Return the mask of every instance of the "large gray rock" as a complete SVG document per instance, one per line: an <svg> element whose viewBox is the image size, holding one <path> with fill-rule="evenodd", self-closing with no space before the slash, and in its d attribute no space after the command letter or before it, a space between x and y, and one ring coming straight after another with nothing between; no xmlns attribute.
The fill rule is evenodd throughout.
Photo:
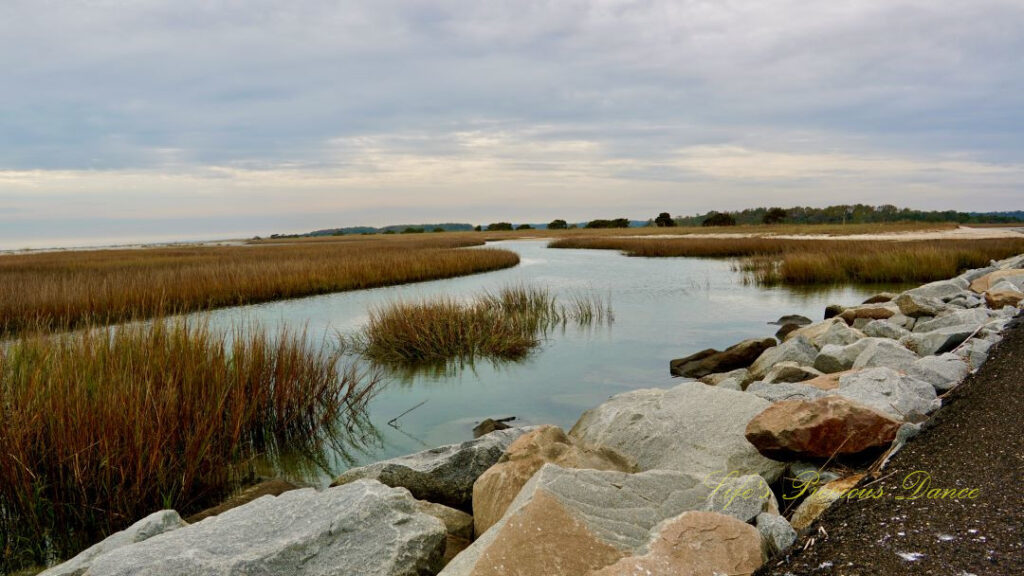
<svg viewBox="0 0 1024 576"><path fill-rule="evenodd" d="M799 383L789 383L769 384L762 382L755 382L748 387L747 392L773 403L782 401L793 400L811 400L825 396L828 392L816 387Z"/></svg>
<svg viewBox="0 0 1024 576"><path fill-rule="evenodd" d="M778 502L768 483L759 475L738 476L734 475L723 476L712 476L704 480L704 485L714 485L713 489L700 509L704 511L709 511L728 515L748 523L753 523L759 515L765 512L779 514Z"/></svg>
<svg viewBox="0 0 1024 576"><path fill-rule="evenodd" d="M958 355L951 353L946 353L939 356L928 356L918 359L906 372L910 375L929 383L938 391L946 391L960 383L971 372L968 364Z"/></svg>
<svg viewBox="0 0 1024 576"><path fill-rule="evenodd" d="M987 323L991 318L987 310L979 308L960 310L924 322L920 322L915 325L913 332L918 333L928 332L947 327L966 325L973 325L978 326Z"/></svg>
<svg viewBox="0 0 1024 576"><path fill-rule="evenodd" d="M958 277L969 285L972 282L977 279L999 270L998 266L990 266L983 268L969 270L958 276Z"/></svg>
<svg viewBox="0 0 1024 576"><path fill-rule="evenodd" d="M760 514L756 518L756 526L762 538L767 556L772 557L784 552L796 541L797 533L785 518L777 514L765 512Z"/></svg>
<svg viewBox="0 0 1024 576"><path fill-rule="evenodd" d="M898 340L911 332L889 320L873 320L864 327L863 332L867 337L885 338L894 340Z"/></svg>
<svg viewBox="0 0 1024 576"><path fill-rule="evenodd" d="M95 559L85 576L229 576L255 574L317 575L416 576L435 574L441 567L447 531L439 519L418 511L416 502L407 490L391 488L369 479L318 492L313 489L294 490L277 497L267 496L192 525L114 550Z"/></svg>
<svg viewBox="0 0 1024 576"><path fill-rule="evenodd" d="M813 367L824 373L832 373L845 371L851 369L857 358L868 346L887 340L880 338L864 338L847 346L829 345L824 346L814 359Z"/></svg>
<svg viewBox="0 0 1024 576"><path fill-rule="evenodd" d="M855 370L877 367L887 367L904 372L919 359L918 355L893 340L883 339L871 343L858 355L852 367Z"/></svg>
<svg viewBox="0 0 1024 576"><path fill-rule="evenodd" d="M929 383L885 367L878 367L854 372L840 377L839 388L831 392L861 403L901 421L908 420L912 421L939 408L942 403L937 399L934 387Z"/></svg>
<svg viewBox="0 0 1024 576"><path fill-rule="evenodd" d="M838 345L843 346L851 344L865 337L865 333L860 330L850 327L843 322L836 322L831 325L821 336L812 340L813 344L820 348L826 345Z"/></svg>
<svg viewBox="0 0 1024 576"><path fill-rule="evenodd" d="M777 346L767 349L757 358L749 368L749 377L753 380L761 380L774 365L780 362L790 361L803 365L812 365L818 350L809 340L802 336L796 336Z"/></svg>
<svg viewBox="0 0 1024 576"><path fill-rule="evenodd" d="M625 558L647 553L651 533L661 522L685 512L710 507L709 498L718 486L717 480L668 470L655 470L633 474L611 471L568 469L547 463L524 485L502 518L483 534L441 572L441 576L460 576L506 574L583 576ZM757 500L762 511L770 511L772 499L761 499L763 491L745 497L720 491L719 508L728 496L736 496L723 513L744 509L740 515L749 515L744 500ZM768 488L762 484L750 483L758 488Z"/></svg>
<svg viewBox="0 0 1024 576"><path fill-rule="evenodd" d="M125 529L110 536L80 553L68 561L44 571L38 576L82 576L97 557L117 549L146 540L155 536L187 526L175 510L163 510L151 514Z"/></svg>
<svg viewBox="0 0 1024 576"><path fill-rule="evenodd" d="M951 351L970 337L981 327L971 324L943 328L921 333L912 333L900 339L899 343L921 356L934 355Z"/></svg>
<svg viewBox="0 0 1024 576"><path fill-rule="evenodd" d="M760 455L744 436L746 423L757 414L769 406L769 402L751 394L707 386L697 382L688 382L669 389L641 389L617 395L599 406L584 413L569 434L589 445L607 446L634 460L641 470L667 469L703 476L724 470L735 471L740 475L759 474L773 482L781 473L784 466Z"/></svg>
<svg viewBox="0 0 1024 576"><path fill-rule="evenodd" d="M971 370L977 370L987 359L989 351L993 345L993 343L983 339L976 338L972 338L965 343L962 347L952 353L963 359Z"/></svg>
<svg viewBox="0 0 1024 576"><path fill-rule="evenodd" d="M953 279L933 282L905 292L912 296L922 296L947 301L959 295L967 290L969 283L961 278L955 278Z"/></svg>
<svg viewBox="0 0 1024 576"><path fill-rule="evenodd" d="M340 475L332 485L337 486L360 479L373 479L389 486L406 488L418 499L430 501L466 511L472 510L472 490L474 482L489 468L494 465L513 441L534 428L512 428L492 432L476 439L458 444L447 445L349 470Z"/></svg>

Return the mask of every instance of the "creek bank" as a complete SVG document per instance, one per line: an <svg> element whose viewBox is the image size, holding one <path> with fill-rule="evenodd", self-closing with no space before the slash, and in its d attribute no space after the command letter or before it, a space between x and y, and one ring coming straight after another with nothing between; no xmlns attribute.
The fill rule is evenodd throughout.
<svg viewBox="0 0 1024 576"><path fill-rule="evenodd" d="M857 307L830 306L824 322L796 324L778 343L773 339L746 341L743 354L727 354L722 362L707 360L730 351L706 351L674 365L696 364L703 377L667 389L637 390L617 395L584 414L568 434L554 427L499 429L481 438L347 471L326 491L296 490L262 498L198 522L144 538L111 536L92 557L74 559L51 574L234 574L255 571L296 574L339 574L585 576L649 573L653 575L721 573L747 574L786 555L798 531L814 530L816 518L850 489L882 470L878 452L891 459L943 403L941 398L984 362L1018 307L990 307L988 291L1022 293L1014 280L1024 275L1024 256L898 294L882 294ZM468 543L469 512L474 512L474 542ZM987 277L989 290L974 291L971 285Z"/></svg>

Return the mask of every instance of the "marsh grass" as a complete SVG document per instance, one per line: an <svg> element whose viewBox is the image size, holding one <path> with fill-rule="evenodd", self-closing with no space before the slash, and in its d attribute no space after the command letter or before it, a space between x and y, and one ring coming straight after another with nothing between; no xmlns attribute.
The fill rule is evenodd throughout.
<svg viewBox="0 0 1024 576"><path fill-rule="evenodd" d="M356 350L374 362L401 367L412 365L436 365L455 360L469 362L481 357L496 360L520 360L540 343L542 336L551 329L571 323L586 325L609 323L614 319L610 303L601 297L581 293L571 295L565 303L544 288L512 286L483 294L468 303L444 297L414 302L396 302L371 310L368 324L350 340Z"/></svg>
<svg viewBox="0 0 1024 576"><path fill-rule="evenodd" d="M927 282L952 277L967 269L987 266L990 260L1004 258L1024 252L1024 238L973 239L967 240L918 240L912 241L825 239L781 239L768 237L712 238L605 238L566 238L549 244L554 248L615 249L632 256L663 257L737 258L733 268L744 273L746 281L764 285L800 285L854 283L898 283Z"/></svg>
<svg viewBox="0 0 1024 576"><path fill-rule="evenodd" d="M373 391L375 378L339 364L339 352L313 348L302 333L284 330L269 335L261 330L212 331L204 322L157 320L151 324L89 330L57 336L23 336L0 347L0 571L68 556L149 513L171 507L185 515L220 501L245 478L250 463L286 452L302 451L317 459L336 438L337 428L359 414Z"/></svg>
<svg viewBox="0 0 1024 576"><path fill-rule="evenodd" d="M511 251L488 249L463 250L458 248L481 245L483 239L451 235L425 236L385 237L346 238L317 242L261 243L239 246L195 246L136 249L73 251L0 255L0 337L38 328L53 329L123 322L173 314L347 290L368 288L458 276L515 266L519 257Z"/></svg>

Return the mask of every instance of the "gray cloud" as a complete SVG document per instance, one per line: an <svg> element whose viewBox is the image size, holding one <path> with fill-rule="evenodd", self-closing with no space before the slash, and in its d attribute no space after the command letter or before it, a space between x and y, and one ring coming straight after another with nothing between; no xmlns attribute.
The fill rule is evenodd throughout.
<svg viewBox="0 0 1024 576"><path fill-rule="evenodd" d="M291 218L333 210L340 225L379 208L402 221L422 211L402 210L410 189L430 190L432 203L455 219L485 219L516 211L542 217L580 202L600 213L603 201L638 216L656 205L681 213L711 208L701 190L716 189L725 209L762 203L868 201L885 188L885 200L918 206L1018 210L1024 127L1018 95L1024 92L1024 4L1018 1L864 1L855 3L646 1L373 2L295 1L8 1L0 5L0 203L27 214L48 212L55 197L87 196L82 203L115 207L129 218L165 206L215 218L235 199L258 198ZM288 204L289 191L298 188L313 207ZM540 203L528 209L517 203L516 189ZM253 226L267 226L273 217L253 213ZM272 174L273 187L260 183L259 174ZM106 217L82 208L81 219ZM201 195L169 184L197 186Z"/></svg>

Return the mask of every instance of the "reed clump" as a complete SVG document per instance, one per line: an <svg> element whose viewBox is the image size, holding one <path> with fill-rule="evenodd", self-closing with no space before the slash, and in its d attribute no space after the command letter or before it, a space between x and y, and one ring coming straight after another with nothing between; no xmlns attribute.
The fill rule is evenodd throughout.
<svg viewBox="0 0 1024 576"><path fill-rule="evenodd" d="M668 257L737 258L736 269L745 273L746 280L763 285L793 285L859 283L899 283L928 282L952 277L968 269L986 266L990 260L1006 258L1024 252L1024 238L1006 238L955 240L913 240L909 241L826 239L803 240L766 237L712 238L571 238L550 243L553 248L613 249L622 251L631 256Z"/></svg>
<svg viewBox="0 0 1024 576"><path fill-rule="evenodd" d="M516 360L525 356L540 343L542 335L552 328L572 323L583 325L609 323L614 320L610 302L600 297L581 293L572 295L564 302L544 288L514 286L483 294L471 301L465 302L443 297L416 302L397 302L371 310L368 324L351 340L358 351L375 362L400 366L423 364L441 364L453 360L471 361L479 357L501 360Z"/></svg>
<svg viewBox="0 0 1024 576"><path fill-rule="evenodd" d="M257 329L214 332L203 322L159 320L149 325L103 328L59 336L23 336L0 347L0 570L65 557L154 511L172 507L184 515L217 503L239 485L251 463L284 452L304 451L312 455L328 446L338 427L363 408L376 380L339 364L340 352L313 348L302 333L283 330L269 335Z"/></svg>
<svg viewBox="0 0 1024 576"><path fill-rule="evenodd" d="M514 266L519 262L515 252L492 249L457 249L482 244L482 239L447 235L439 237L364 237L329 241L265 243L236 246L193 246L160 248L76 251L0 255L0 335L10 335L37 328L52 329L129 321L213 308L458 276Z"/></svg>

